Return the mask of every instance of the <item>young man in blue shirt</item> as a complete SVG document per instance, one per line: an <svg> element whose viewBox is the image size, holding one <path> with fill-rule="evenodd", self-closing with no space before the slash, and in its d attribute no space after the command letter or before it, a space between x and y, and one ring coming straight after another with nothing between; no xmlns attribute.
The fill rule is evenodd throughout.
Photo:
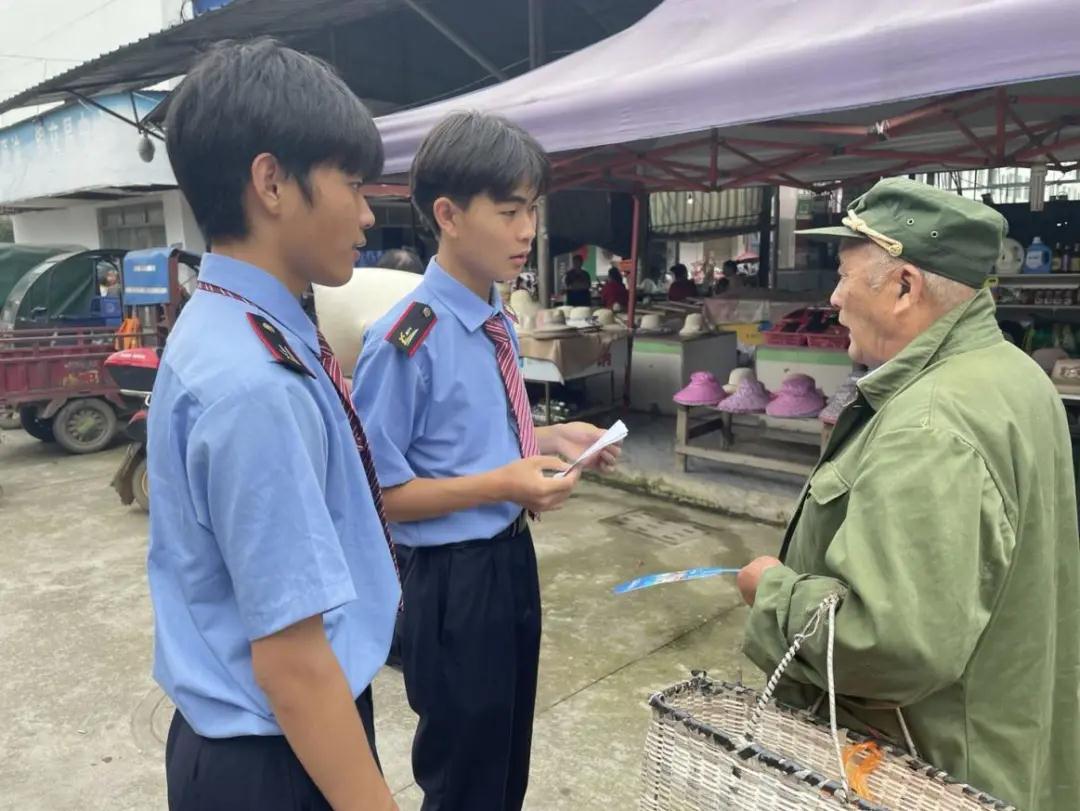
<svg viewBox="0 0 1080 811"><path fill-rule="evenodd" d="M438 251L416 291L369 329L354 377L354 403L366 422L402 564L404 611L401 620L401 656L408 699L420 718L413 749L413 773L425 794L424 811L508 811L521 809L527 787L541 626L541 611L536 558L526 516L558 508L569 496L580 476L578 469L562 479L544 475L565 468L562 458L574 458L601 435L600 429L580 423L534 429L520 365L516 335L493 284L515 279L523 268L536 233L536 202L548 182L549 164L540 146L525 131L497 117L465 112L442 121L426 138L413 163L411 182L414 205L439 240ZM612 448L594 463L611 467L619 450Z"/></svg>
<svg viewBox="0 0 1080 811"><path fill-rule="evenodd" d="M376 762L370 684L387 654L400 593L389 534L363 432L331 352L301 308L300 297L309 284L340 285L348 281L365 231L375 223L361 186L382 171L382 143L370 115L342 81L321 62L266 40L218 47L196 65L173 97L167 119L167 148L173 171L213 252L203 257L199 285L168 341L155 385L149 419L149 473L153 502L148 569L155 620L154 677L177 706L165 749L168 799L172 811L397 809Z"/></svg>

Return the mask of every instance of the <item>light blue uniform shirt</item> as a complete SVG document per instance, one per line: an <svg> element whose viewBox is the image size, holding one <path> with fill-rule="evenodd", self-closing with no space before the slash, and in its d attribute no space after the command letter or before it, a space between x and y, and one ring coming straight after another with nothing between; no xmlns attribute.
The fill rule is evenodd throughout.
<svg viewBox="0 0 1080 811"><path fill-rule="evenodd" d="M321 613L328 638L355 696L365 690L387 656L400 592L394 568L351 430L339 397L321 366L315 328L285 286L259 268L210 253L204 257L199 279L236 292L258 307L200 289L188 303L169 339L154 386L148 425L148 461L152 501L148 573L155 618L154 676L195 731L207 737L283 734L252 671L251 642ZM277 364L246 318L251 311L274 322L313 378Z"/></svg>
<svg viewBox="0 0 1080 811"><path fill-rule="evenodd" d="M419 478L441 479L484 473L521 459L516 427L495 354L495 345L482 328L486 319L500 313L520 358L515 334L493 286L488 302L480 298L431 260L420 286L368 329L353 379L353 401L365 425L380 481L385 489ZM502 501L427 520L392 524L396 542L409 546L430 546L489 538L504 530L522 512L520 505ZM384 339L414 301L429 305L438 319L412 358Z"/></svg>

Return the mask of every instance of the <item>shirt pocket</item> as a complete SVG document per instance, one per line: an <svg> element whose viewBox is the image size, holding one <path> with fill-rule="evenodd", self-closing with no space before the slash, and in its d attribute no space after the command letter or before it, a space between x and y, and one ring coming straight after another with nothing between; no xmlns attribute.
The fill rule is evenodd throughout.
<svg viewBox="0 0 1080 811"><path fill-rule="evenodd" d="M839 506L843 503L844 497L849 493L851 486L849 482L833 462L825 462L813 476L810 481L809 497L818 507Z"/></svg>

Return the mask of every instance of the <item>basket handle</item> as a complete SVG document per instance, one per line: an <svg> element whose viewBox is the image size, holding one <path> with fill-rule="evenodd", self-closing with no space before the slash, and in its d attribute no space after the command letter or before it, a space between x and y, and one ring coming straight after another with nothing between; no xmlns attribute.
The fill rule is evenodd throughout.
<svg viewBox="0 0 1080 811"><path fill-rule="evenodd" d="M835 628L835 617L841 594L837 592L827 596L817 608L802 630L796 634L790 647L775 669L757 700L748 720L747 727L744 737L749 746L757 734L765 708L771 699L784 673L797 654L805 640L813 636L819 629L823 617L827 617L827 629L828 637L826 665L830 728L835 750L845 801L853 797L847 780L836 718L836 698L834 668ZM915 758L919 756L901 709L897 706L896 714L910 754Z"/></svg>
<svg viewBox="0 0 1080 811"><path fill-rule="evenodd" d="M744 736L748 745L752 743L757 734L765 708L771 699L784 673L797 654L805 640L817 633L823 617L827 616L828 645L827 650L827 678L829 702L830 727L839 769L840 780L842 784L844 801L850 800L852 795L846 776L836 718L833 658L835 635L835 612L840 599L840 593L832 593L825 598L800 632L796 634L790 647L773 672L750 714Z"/></svg>

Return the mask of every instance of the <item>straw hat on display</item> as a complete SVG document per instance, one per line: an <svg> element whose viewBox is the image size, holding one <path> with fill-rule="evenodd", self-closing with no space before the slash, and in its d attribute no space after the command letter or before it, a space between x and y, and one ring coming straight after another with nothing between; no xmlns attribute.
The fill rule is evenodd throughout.
<svg viewBox="0 0 1080 811"><path fill-rule="evenodd" d="M644 333L658 333L663 331L663 322L660 314L650 313L642 316L638 330Z"/></svg>
<svg viewBox="0 0 1080 811"><path fill-rule="evenodd" d="M607 309L597 309L592 315L601 326L609 326L615 324L615 314L613 310Z"/></svg>
<svg viewBox="0 0 1080 811"><path fill-rule="evenodd" d="M737 367L731 371L728 382L723 387L725 394L728 395L734 394L737 389L739 384L745 379L757 379L753 369L746 367Z"/></svg>
<svg viewBox="0 0 1080 811"><path fill-rule="evenodd" d="M1080 360L1074 359L1060 359L1055 364L1051 377L1055 386L1061 393L1073 395L1080 395Z"/></svg>
<svg viewBox="0 0 1080 811"><path fill-rule="evenodd" d="M683 327L679 331L680 337L691 337L701 335L707 332L704 321L704 316L700 313L691 313L686 316Z"/></svg>

